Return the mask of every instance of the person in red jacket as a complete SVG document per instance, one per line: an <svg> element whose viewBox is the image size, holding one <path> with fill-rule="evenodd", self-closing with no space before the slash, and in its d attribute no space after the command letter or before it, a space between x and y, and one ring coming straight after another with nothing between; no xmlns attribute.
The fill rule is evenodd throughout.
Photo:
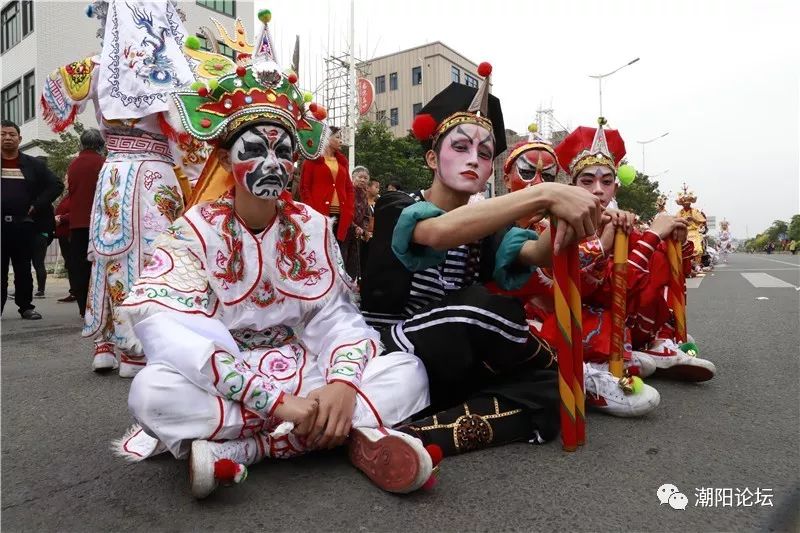
<svg viewBox="0 0 800 533"><path fill-rule="evenodd" d="M300 201L308 205L318 212L333 219L333 231L339 243L343 254L346 247L342 246L347 237L354 214L354 188L350 177L348 160L339 150L342 142L340 128L331 127L329 140L322 156L316 159L305 161L302 166L300 186Z"/></svg>
<svg viewBox="0 0 800 533"><path fill-rule="evenodd" d="M70 230L69 221L70 199L68 194L62 198L55 210L55 236L58 241L61 254L64 260L66 272L69 280L70 260L71 256L70 249ZM76 300L70 281L69 291L68 295L62 298L58 299L58 302L72 302Z"/></svg>
<svg viewBox="0 0 800 533"><path fill-rule="evenodd" d="M67 171L70 202L70 213L69 222L71 259L69 267L70 284L74 292L81 316L85 314L92 263L87 259L89 244L89 228L93 201L100 171L106 159L101 153L105 144L100 132L96 129L88 129L80 136L81 152L70 164Z"/></svg>

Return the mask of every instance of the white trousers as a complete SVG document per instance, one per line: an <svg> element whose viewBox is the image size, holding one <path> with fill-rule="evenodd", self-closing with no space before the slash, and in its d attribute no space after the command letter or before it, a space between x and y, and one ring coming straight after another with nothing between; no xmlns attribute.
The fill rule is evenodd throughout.
<svg viewBox="0 0 800 533"><path fill-rule="evenodd" d="M264 420L238 402L227 400L212 386L204 388L191 381L171 365L158 361L148 353L151 362L132 381L128 402L129 410L148 434L160 440L176 458L187 456L192 441L197 439L228 440L247 437L256 433L272 431L281 421L275 417ZM392 427L429 405L428 379L424 366L416 356L401 351L373 358L366 366L360 386L352 421L352 427ZM291 434L271 441L266 454L271 457L290 457L306 451L302 442ZM311 391L325 385L325 381L317 365L308 365L298 396L305 396ZM284 392L295 393L295 388Z"/></svg>

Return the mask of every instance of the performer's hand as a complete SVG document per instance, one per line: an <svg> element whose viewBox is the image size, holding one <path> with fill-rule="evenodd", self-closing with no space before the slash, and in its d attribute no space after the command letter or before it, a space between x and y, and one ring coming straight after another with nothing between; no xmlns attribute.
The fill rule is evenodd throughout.
<svg viewBox="0 0 800 533"><path fill-rule="evenodd" d="M688 229L684 224L683 226L679 226L674 229L672 233L672 239L682 244L686 242L688 238Z"/></svg>
<svg viewBox="0 0 800 533"><path fill-rule="evenodd" d="M294 433L301 435L306 435L314 424L319 406L319 402L312 399L304 398L288 394L284 394L281 404L276 407L274 412L277 417L283 420L293 422L295 425Z"/></svg>
<svg viewBox="0 0 800 533"><path fill-rule="evenodd" d="M613 209L605 209L603 218L608 216L615 229L620 228L624 231L626 235L630 235L634 228L636 220L636 215L632 213L625 211Z"/></svg>
<svg viewBox="0 0 800 533"><path fill-rule="evenodd" d="M364 230L360 227L359 226L355 226L355 236L358 238L362 238L364 234Z"/></svg>
<svg viewBox="0 0 800 533"><path fill-rule="evenodd" d="M316 449L332 448L343 444L349 433L356 401L356 393L355 389L341 382L335 382L311 391L307 399L319 400L319 411L308 441L310 447Z"/></svg>
<svg viewBox="0 0 800 533"><path fill-rule="evenodd" d="M651 225L650 230L657 234L662 240L671 237L675 238L681 230L685 233L687 225L687 220L679 217L675 217L665 214L659 214L653 221Z"/></svg>
<svg viewBox="0 0 800 533"><path fill-rule="evenodd" d="M602 229L599 236L603 249L606 250L610 254L613 249L616 229L615 225L612 221L612 217L610 214L604 213L601 221Z"/></svg>
<svg viewBox="0 0 800 533"><path fill-rule="evenodd" d="M544 183L530 189L540 191L544 194L548 211L559 219L554 246L554 253L558 254L565 245L565 238L569 236L566 230L567 225L574 231L576 241L580 241L587 237L596 233L596 229L599 227L602 210L599 199L587 191L581 188L554 183Z"/></svg>

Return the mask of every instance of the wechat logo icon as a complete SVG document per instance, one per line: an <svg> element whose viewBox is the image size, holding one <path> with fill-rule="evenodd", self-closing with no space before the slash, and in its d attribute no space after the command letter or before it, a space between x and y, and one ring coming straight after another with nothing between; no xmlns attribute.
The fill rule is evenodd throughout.
<svg viewBox="0 0 800 533"><path fill-rule="evenodd" d="M667 504L674 509L679 510L685 510L688 504L688 499L686 495L680 492L680 491L674 484L664 484L657 489L657 496L661 505Z"/></svg>

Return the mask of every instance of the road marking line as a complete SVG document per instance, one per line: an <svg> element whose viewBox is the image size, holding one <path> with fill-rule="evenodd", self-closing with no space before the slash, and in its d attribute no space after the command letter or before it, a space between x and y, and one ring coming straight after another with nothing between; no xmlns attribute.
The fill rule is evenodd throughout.
<svg viewBox="0 0 800 533"><path fill-rule="evenodd" d="M794 263L778 260L762 257L757 257L760 259L773 262L785 264L793 266L796 268L800 268L800 264Z"/></svg>
<svg viewBox="0 0 800 533"><path fill-rule="evenodd" d="M757 288L783 288L787 287L796 288L795 286L768 274L761 272L755 273L741 273L741 276L745 278L751 285Z"/></svg>
<svg viewBox="0 0 800 533"><path fill-rule="evenodd" d="M696 277L694 278L687 278L686 281L686 285L687 289L690 288L699 288L701 282L706 278L702 277Z"/></svg>
<svg viewBox="0 0 800 533"><path fill-rule="evenodd" d="M724 272L753 272L776 271L795 271L798 269L792 268L784 268L778 267L780 268L752 268L732 269L728 269Z"/></svg>

